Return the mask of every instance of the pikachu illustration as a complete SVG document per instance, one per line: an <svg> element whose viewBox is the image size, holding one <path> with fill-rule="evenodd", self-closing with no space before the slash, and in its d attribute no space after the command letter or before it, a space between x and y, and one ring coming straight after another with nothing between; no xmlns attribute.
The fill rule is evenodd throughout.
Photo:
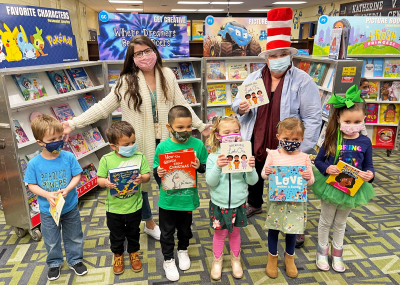
<svg viewBox="0 0 400 285"><path fill-rule="evenodd" d="M1 39L5 47L5 50L7 54L6 56L6 60L10 62L11 61L18 61L22 60L22 54L17 44L17 37L19 33L18 29L16 26L12 32L11 32L10 28L4 23L3 22L4 29L7 31L1 31L0 29L0 33Z"/></svg>

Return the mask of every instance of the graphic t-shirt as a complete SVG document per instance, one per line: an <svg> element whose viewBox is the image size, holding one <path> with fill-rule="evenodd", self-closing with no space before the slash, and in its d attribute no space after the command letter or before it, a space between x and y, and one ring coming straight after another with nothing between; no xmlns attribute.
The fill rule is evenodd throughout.
<svg viewBox="0 0 400 285"><path fill-rule="evenodd" d="M192 211L196 209L200 205L199 200L198 191L197 187L190 188L184 189L180 189L174 192L172 191L163 191L161 185L160 196L158 206L163 209L169 210L186 211ZM202 141L194 137L190 137L188 141L184 143L175 143L169 138L158 145L154 157L153 168L157 168L160 164L159 163L159 154L162 154L170 152L192 148L196 152L196 156L200 161L201 164L206 164L208 156L207 151ZM196 173L196 181L197 179L197 171Z"/></svg>
<svg viewBox="0 0 400 285"><path fill-rule="evenodd" d="M28 164L25 175L24 180L25 183L36 184L44 190L50 192L56 192L68 186L72 178L82 172L82 169L75 157L72 153L62 150L57 158L50 160L43 158L41 154L34 157ZM78 196L76 187L70 191L65 199L65 203L61 214L67 213L73 209L78 203ZM50 210L50 205L47 199L38 195L37 198L39 205L40 213L50 215L49 208Z"/></svg>
<svg viewBox="0 0 400 285"><path fill-rule="evenodd" d="M108 172L110 169L129 166L136 165L140 167L140 174L145 174L150 172L150 168L146 159L144 155L140 152L136 151L134 155L130 157L125 158L119 157L114 151L107 154L102 157L99 164L99 168L97 172L98 177L108 177ZM110 195L110 189L107 189L106 207L106 211L111 213L120 214L126 214L133 213L137 211L142 208L142 200L141 185L139 185L139 191L135 193L130 193L125 195L113 196Z"/></svg>

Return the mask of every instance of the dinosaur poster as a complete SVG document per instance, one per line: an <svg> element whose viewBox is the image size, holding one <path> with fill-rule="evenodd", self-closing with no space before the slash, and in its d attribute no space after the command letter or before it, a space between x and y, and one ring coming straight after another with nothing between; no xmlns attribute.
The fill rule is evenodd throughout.
<svg viewBox="0 0 400 285"><path fill-rule="evenodd" d="M306 166L271 166L272 172L269 176L269 200L272 201L299 202L307 202L307 181L301 177L301 173L306 170Z"/></svg>
<svg viewBox="0 0 400 285"><path fill-rule="evenodd" d="M251 172L253 168L249 166L249 160L252 155L251 146L251 142L245 141L247 142L241 142L221 143L221 154L224 154L228 159L228 165L223 167L222 168L222 173L230 173L247 172Z"/></svg>
<svg viewBox="0 0 400 285"><path fill-rule="evenodd" d="M76 43L72 30L70 15L68 11L64 10L22 5L4 4L0 4L0 68L7 68L62 63L67 62L78 61L78 56Z"/></svg>

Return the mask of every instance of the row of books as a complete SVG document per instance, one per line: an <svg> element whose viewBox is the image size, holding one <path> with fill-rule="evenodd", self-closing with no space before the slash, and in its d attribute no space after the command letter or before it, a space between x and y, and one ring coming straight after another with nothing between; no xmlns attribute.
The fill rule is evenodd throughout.
<svg viewBox="0 0 400 285"><path fill-rule="evenodd" d="M102 146L105 142L98 129L97 128L93 128L83 133L79 133L73 136L70 136L68 142L64 143L64 147L63 150L68 151L74 154L78 158L84 154L90 151L94 150L100 146Z"/></svg>
<svg viewBox="0 0 400 285"><path fill-rule="evenodd" d="M330 64L326 63L312 62L312 63L308 61L300 61L298 68L304 71L310 75L318 86L322 86L324 82L329 69Z"/></svg>
<svg viewBox="0 0 400 285"><path fill-rule="evenodd" d="M385 58L387 59L379 58L365 58L363 62L362 77L372 78L373 77L400 77L400 59L392 58Z"/></svg>
<svg viewBox="0 0 400 285"><path fill-rule="evenodd" d="M361 96L367 101L380 101L385 102L394 101L398 101L400 97L400 81L370 81L369 84L369 89L367 93L362 93Z"/></svg>
<svg viewBox="0 0 400 285"><path fill-rule="evenodd" d="M193 66L191 62L181 62L183 63L179 63L175 66L172 66L170 67L174 73L176 77L176 79L192 79L196 78L196 75Z"/></svg>
<svg viewBox="0 0 400 285"><path fill-rule="evenodd" d="M211 108L207 108L207 124L214 124L216 120L219 116L228 116L237 118L237 114L233 111L231 107L209 107Z"/></svg>
<svg viewBox="0 0 400 285"><path fill-rule="evenodd" d="M215 61L211 60L212 61L207 61L207 80L223 80L227 79L232 80L246 79L248 75L248 67L247 63L230 63L226 65L224 60L219 61ZM264 67L265 63L250 63L250 73L258 70ZM228 72L226 75L226 69Z"/></svg>

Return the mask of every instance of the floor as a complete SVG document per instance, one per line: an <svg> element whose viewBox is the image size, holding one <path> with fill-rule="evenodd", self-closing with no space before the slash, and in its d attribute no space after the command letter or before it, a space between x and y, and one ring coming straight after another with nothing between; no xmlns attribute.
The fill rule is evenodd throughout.
<svg viewBox="0 0 400 285"><path fill-rule="evenodd" d="M242 232L242 259L245 273L243 279L235 280L231 274L230 261L227 249L225 247L224 269L221 284L400 284L400 184L400 155L397 151L389 158L383 150L375 150L374 155L374 162L376 170L376 178L374 184L377 196L368 206L358 210L353 210L347 222L345 242L345 259L347 270L342 275L333 271L323 272L318 270L315 265L315 258L320 201L315 199L312 193L309 193L308 218L305 247L296 251L296 261L299 271L299 278L291 279L285 275L282 258L284 239L280 237L279 277L274 280L268 278L265 273L268 249L266 231L264 227L265 213L251 218L247 226ZM171 284L165 277L162 267L163 260L159 242L141 233L141 247L144 270L139 274L127 269L123 275L114 276L111 266L112 262L112 254L109 249L109 240L104 207L106 190L97 190L89 193L80 199L79 204L85 238L84 247L84 261L89 269L89 274L82 277L76 277L66 264L63 265L60 279L50 284ZM45 261L47 253L42 242L35 242L29 236L18 238L11 227L5 224L5 220L0 206L0 284L49 284L46 278L47 269ZM179 284L212 284L209 273L212 260L212 231L209 226L208 211L209 195L203 175L199 180L201 205L194 213L193 237L189 250L192 262L191 269L181 274ZM157 222L157 212L158 186L153 184L151 204ZM130 264L126 257L125 264Z"/></svg>

